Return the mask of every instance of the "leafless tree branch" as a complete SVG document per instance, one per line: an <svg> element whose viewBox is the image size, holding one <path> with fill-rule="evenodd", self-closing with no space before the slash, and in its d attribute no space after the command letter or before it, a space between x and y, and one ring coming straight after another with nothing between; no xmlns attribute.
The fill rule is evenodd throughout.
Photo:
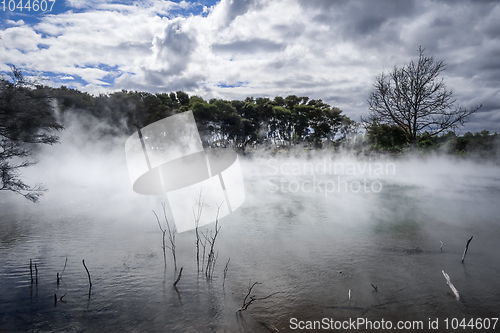
<svg viewBox="0 0 500 333"><path fill-rule="evenodd" d="M409 143L416 143L419 137L426 131L432 136L465 124L469 116L478 110L481 105L469 109L459 106L455 106L456 100L453 96L453 92L447 89L443 79L438 77L445 69L444 61L436 61L433 57L425 56L423 47L419 47L419 57L417 62L412 61L408 64L399 67L395 66L389 74L383 73L376 78L374 85L374 89L370 95L368 101L370 113L369 117L361 119L367 127L371 124L395 124L403 130Z"/></svg>

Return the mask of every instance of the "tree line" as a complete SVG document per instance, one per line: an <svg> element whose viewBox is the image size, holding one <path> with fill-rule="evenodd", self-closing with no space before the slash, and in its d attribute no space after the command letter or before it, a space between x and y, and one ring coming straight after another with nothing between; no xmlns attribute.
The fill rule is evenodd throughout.
<svg viewBox="0 0 500 333"><path fill-rule="evenodd" d="M204 99L198 96L189 96L186 92L154 93L122 90L112 93L95 96L68 87L53 88L41 85L36 80L26 79L16 67L12 66L8 77L0 77L0 190L10 190L23 195L31 201L36 201L45 189L40 186L30 187L20 180L20 169L36 163L30 157L32 150L41 144L58 143L58 137L53 133L64 128L56 120L62 114L90 115L109 126L102 127L100 135L129 135L141 128L169 116L189 110L193 112L204 147L232 147L242 152L263 147L281 149L297 145L311 149L338 147L352 138L350 147L361 152L381 151L398 152L410 149L431 150L446 146L448 151L463 153L480 150L486 155L496 155L499 139L496 133L492 135L485 131L476 134L468 133L462 137L455 135L454 130L465 124L469 117L482 106L465 108L457 104L452 91L448 90L440 75L445 69L445 63L425 54L425 50L420 46L417 59L376 77L373 89L368 98L368 117L362 117L360 123L353 121L335 106L331 106L319 99L290 95L286 97L277 96L272 99L263 97L248 97L244 100ZM364 139L358 130L361 124L364 128Z"/></svg>
<svg viewBox="0 0 500 333"><path fill-rule="evenodd" d="M371 124L364 135L362 144L358 145L358 149L381 153L402 153L406 151L411 150L421 153L437 152L442 153L458 155L479 156L487 158L493 158L500 157L500 136L497 132L491 133L486 130L474 133L468 132L462 135L457 135L453 130L441 135L432 135L426 131L416 137L417 143L413 146L408 143L405 133L402 129L395 125L379 124Z"/></svg>
<svg viewBox="0 0 500 333"><path fill-rule="evenodd" d="M337 145L357 129L356 123L344 114L339 108L328 105L320 99L312 99L292 95L285 97L278 96L273 99L248 97L244 100L235 100L211 99L207 101L198 96L190 96L182 91L155 94L146 92L123 91L95 96L73 89L63 87L51 90L51 95L57 99L61 111L83 112L113 124L117 131L129 133L168 116L191 110L196 121L200 135L205 146L216 147L226 147L230 146L243 151L249 147L256 147L262 145L287 146L296 145L305 145L318 148Z"/></svg>

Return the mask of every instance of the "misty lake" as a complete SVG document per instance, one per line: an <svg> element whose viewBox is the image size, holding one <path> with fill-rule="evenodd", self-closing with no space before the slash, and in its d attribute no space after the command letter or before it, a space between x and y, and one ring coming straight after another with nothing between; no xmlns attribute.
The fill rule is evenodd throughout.
<svg viewBox="0 0 500 333"><path fill-rule="evenodd" d="M41 179L50 189L38 204L32 204L20 197L4 194L0 199L0 331L11 332L116 332L272 332L275 327L281 332L291 331L291 319L317 321L327 318L338 320L357 319L422 321L427 327L429 320L439 318L443 330L445 318L491 318L500 316L500 222L500 173L495 165L434 157L394 160L395 173L369 177L370 182L376 180L383 186L378 192L353 191L325 193L288 185L293 181L300 185L313 181L311 174L276 174L269 158L241 159L247 200L238 211L220 220L221 229L215 247L218 255L213 278L209 281L197 269L194 230L176 234L177 264L184 272L175 290L172 283L177 277L169 250L166 272L163 263L162 236L152 210L161 213L162 198L137 195L130 188L122 150L99 154L81 142L78 150L62 145L47 151L40 163L24 174L31 179ZM257 298L271 297L253 302L248 309L237 314L250 284L258 281L251 293ZM444 269L460 294L460 300L456 300L442 273ZM38 282L31 285L29 263L37 264ZM82 258L90 271L92 282L90 297L88 280ZM461 261L466 242L473 236L463 265ZM61 273L68 258L60 285L56 285L56 274ZM345 157L340 163L357 163L356 159ZM286 159L301 164L307 157ZM326 179L333 175L318 175L318 181ZM365 179L355 174L344 179ZM286 187L277 189L281 177ZM212 223L200 229L214 229ZM230 257L225 278L224 268ZM311 161L321 163L322 157Z"/></svg>

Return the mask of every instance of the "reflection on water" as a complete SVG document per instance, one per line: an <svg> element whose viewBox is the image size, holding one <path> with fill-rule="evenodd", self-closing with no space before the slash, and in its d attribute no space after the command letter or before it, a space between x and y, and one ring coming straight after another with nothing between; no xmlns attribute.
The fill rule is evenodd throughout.
<svg viewBox="0 0 500 333"><path fill-rule="evenodd" d="M384 191L372 195L345 193L326 197L309 193L269 193L265 183L255 178L245 179L248 199L240 211L221 221L222 228L216 246L218 257L214 279L210 282L196 272L195 231L177 234L178 267L185 267L176 292L172 285L176 277L169 252L168 268L164 271L160 232L150 209L161 210L160 201L145 200L142 206L129 207L121 201L102 195L83 200L63 200L55 194L38 205L27 204L20 200L0 203L0 332L32 331L103 332L107 331L222 332L270 332L274 326L281 331L289 331L289 319L310 320L356 318L422 320L427 324L428 318L499 317L500 293L497 280L500 273L500 226L498 222L500 195L498 184L458 191L450 195L412 185L384 183ZM256 298L279 292L268 299L254 302L247 310L237 315L250 282L260 281L252 291ZM455 300L441 272L444 268L462 296L459 302ZM38 267L38 285L30 283L29 259ZM460 261L466 240L474 235L464 265ZM87 263L93 282L90 297L88 282L82 259ZM68 260L60 286L56 285L56 273L62 273L66 256ZM231 259L223 289L223 268L229 257Z"/></svg>

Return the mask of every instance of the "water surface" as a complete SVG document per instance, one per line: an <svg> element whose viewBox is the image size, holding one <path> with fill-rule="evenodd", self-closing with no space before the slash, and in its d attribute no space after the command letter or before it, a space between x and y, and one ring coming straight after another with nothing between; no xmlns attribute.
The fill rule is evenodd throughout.
<svg viewBox="0 0 500 333"><path fill-rule="evenodd" d="M327 196L316 193L272 193L266 162L243 160L247 199L240 210L220 221L221 230L215 245L218 257L213 278L209 280L197 272L195 234L191 231L176 235L177 263L184 270L176 291L172 284L177 275L169 251L166 271L163 262L161 234L151 209L161 213L161 198L143 197L130 193L127 182L115 188L110 185L102 188L57 184L39 204L34 205L20 198L9 196L0 197L0 331L13 332L65 332L148 331L179 332L269 332L274 326L282 332L290 331L290 318L303 320L340 319L364 317L374 320L423 320L426 324L429 318L474 318L499 317L500 235L500 179L493 173L479 173L463 164L464 174L430 172L423 163L419 172L412 170L410 162L401 162L396 176L382 178L383 190L379 193L334 193ZM252 294L258 298L277 293L267 299L254 302L247 310L237 314L250 283L257 282ZM446 270L460 294L460 302L455 299L442 274ZM38 283L31 284L29 265L30 259L38 266ZM461 260L466 241L474 235L464 265ZM86 262L93 280L89 298L89 285L82 259ZM56 274L62 272L67 257L67 263L60 286L56 286ZM224 267L229 258L227 277L223 278ZM297 181L308 179L308 175L298 175ZM54 294L64 299L54 302ZM416 179L420 173L428 178Z"/></svg>

